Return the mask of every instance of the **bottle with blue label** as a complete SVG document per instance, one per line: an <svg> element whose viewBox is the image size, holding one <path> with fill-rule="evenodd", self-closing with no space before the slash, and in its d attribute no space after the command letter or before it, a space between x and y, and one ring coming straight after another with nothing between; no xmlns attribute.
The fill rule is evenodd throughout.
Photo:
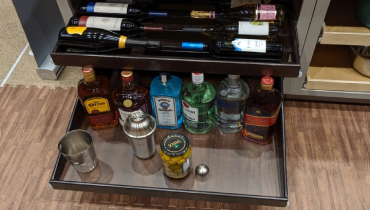
<svg viewBox="0 0 370 210"><path fill-rule="evenodd" d="M183 118L181 102L181 95L182 81L179 77L171 75L170 73L162 73L161 71L160 75L154 78L151 83L150 90L150 95L153 113L154 118L156 119L157 127L161 128L170 129L177 129L181 127L183 122Z"/></svg>
<svg viewBox="0 0 370 210"><path fill-rule="evenodd" d="M235 133L241 131L243 127L244 116L243 116L246 103L246 99L249 97L250 91L247 83L240 79L240 75L228 75L228 77L221 81L216 90L215 107L215 113L216 125L219 130L225 133Z"/></svg>

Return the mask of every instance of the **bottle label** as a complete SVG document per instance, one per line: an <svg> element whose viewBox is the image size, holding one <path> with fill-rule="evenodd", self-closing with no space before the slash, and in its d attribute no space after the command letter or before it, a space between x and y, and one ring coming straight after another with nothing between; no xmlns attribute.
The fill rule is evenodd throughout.
<svg viewBox="0 0 370 210"><path fill-rule="evenodd" d="M177 119L175 103L175 99L170 97L153 97L155 107L157 122L158 125L165 126L172 126L176 127L177 125Z"/></svg>
<svg viewBox="0 0 370 210"><path fill-rule="evenodd" d="M182 102L183 112L184 117L190 121L197 122L199 122L198 109L199 108L194 108L190 106L187 102L183 100Z"/></svg>
<svg viewBox="0 0 370 210"><path fill-rule="evenodd" d="M243 21L239 21L239 25L238 32L239 35L269 35L269 23L267 22L255 22Z"/></svg>
<svg viewBox="0 0 370 210"><path fill-rule="evenodd" d="M116 3L94 2L90 2L87 7L87 12L98 13L106 13L123 14L127 14L128 6L128 4Z"/></svg>
<svg viewBox="0 0 370 210"><path fill-rule="evenodd" d="M121 29L121 23L123 19L124 18L116 18L102 17L98 17L90 16L89 18L88 16L86 23L86 27L99 28L107 30L118 31L122 30Z"/></svg>
<svg viewBox="0 0 370 210"><path fill-rule="evenodd" d="M261 4L261 0L231 0L231 7L229 8L232 8L248 4Z"/></svg>
<svg viewBox="0 0 370 210"><path fill-rule="evenodd" d="M90 125L105 124L106 124L110 123L114 121L116 117L116 112L112 112L108 114L106 114L95 116L87 116L88 120Z"/></svg>
<svg viewBox="0 0 370 210"><path fill-rule="evenodd" d="M186 42L182 42L182 49L187 50L203 50L204 43L200 43Z"/></svg>
<svg viewBox="0 0 370 210"><path fill-rule="evenodd" d="M120 114L121 124L123 127L123 123L127 120L125 119L133 112L128 112L123 110L120 108L118 108Z"/></svg>
<svg viewBox="0 0 370 210"><path fill-rule="evenodd" d="M189 168L190 168L191 165L191 161L189 157L182 165L182 173L185 174L187 173Z"/></svg>
<svg viewBox="0 0 370 210"><path fill-rule="evenodd" d="M278 115L275 115L271 117L262 117L245 114L244 115L244 121L246 125L252 125L264 127L268 127L272 125L276 122L277 116Z"/></svg>
<svg viewBox="0 0 370 210"><path fill-rule="evenodd" d="M235 49L235 51L251 52L262 53L266 53L266 40L248 39L242 39L236 38L232 43Z"/></svg>
<svg viewBox="0 0 370 210"><path fill-rule="evenodd" d="M110 111L110 108L108 100L106 98L98 97L93 97L95 98L90 98L84 101L85 109L87 110L88 114L94 114L106 112Z"/></svg>
<svg viewBox="0 0 370 210"><path fill-rule="evenodd" d="M87 28L88 27L67 27L66 30L68 34L77 34L82 35L83 33Z"/></svg>
<svg viewBox="0 0 370 210"><path fill-rule="evenodd" d="M276 9L275 5L264 4L260 4L262 5L259 5L258 14L259 12L259 20L275 20L276 18Z"/></svg>

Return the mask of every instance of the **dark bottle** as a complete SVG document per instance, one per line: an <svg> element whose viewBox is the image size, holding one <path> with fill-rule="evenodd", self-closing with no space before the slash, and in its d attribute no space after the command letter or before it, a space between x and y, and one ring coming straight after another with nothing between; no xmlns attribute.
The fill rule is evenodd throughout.
<svg viewBox="0 0 370 210"><path fill-rule="evenodd" d="M152 31L150 32L159 31L163 31L163 27L151 26L145 26L135 21L126 19L124 18L102 17L90 16L83 16L79 17L72 17L70 20L69 25L71 26L75 26L93 28L98 28L113 31L118 31L123 32L129 34Z"/></svg>
<svg viewBox="0 0 370 210"><path fill-rule="evenodd" d="M102 29L81 27L65 27L60 30L59 36L59 44L83 50L88 50L94 52L107 51L111 50L128 48L137 47L141 47L155 49L160 49L161 45L160 41L141 40L137 39L129 38L113 32Z"/></svg>
<svg viewBox="0 0 370 210"><path fill-rule="evenodd" d="M149 11L144 4L144 6L141 6L141 4L127 4L119 3L97 2L90 2L88 3L82 3L78 11L79 14L106 14L115 15L121 17L135 18L138 19L150 17L167 17L167 12L163 11Z"/></svg>
<svg viewBox="0 0 370 210"><path fill-rule="evenodd" d="M109 87L109 79L104 76L96 76L93 66L85 66L82 70L83 75L84 79L80 80L78 84L78 96L79 100L84 108L86 114L90 125L94 129L99 129L113 127L118 124L118 116L112 98Z"/></svg>
<svg viewBox="0 0 370 210"><path fill-rule="evenodd" d="M204 18L224 20L240 20L240 19L260 21L273 20L277 20L283 23L285 14L285 8L280 5L256 4L250 4L241 6L224 10L214 11L191 11L191 18Z"/></svg>
<svg viewBox="0 0 370 210"><path fill-rule="evenodd" d="M182 42L182 50L201 51L210 51L213 56L217 58L233 59L250 60L281 61L282 57L283 49L282 43L276 42L271 42L266 40L258 39L241 39L237 38L232 40L215 40L210 43L202 43Z"/></svg>
<svg viewBox="0 0 370 210"><path fill-rule="evenodd" d="M193 28L187 27L183 28L183 32L188 33L200 33L214 38L222 36L231 37L237 35L241 35L260 36L277 35L279 30L279 24L275 22L261 22L241 21L236 22L238 23L234 23L213 27L209 27L199 28L191 27Z"/></svg>
<svg viewBox="0 0 370 210"><path fill-rule="evenodd" d="M246 108L244 114L244 120L243 137L253 142L261 144L266 144L270 143L275 133L276 129L276 120L278 116L283 99L283 95L277 90L273 88L274 80L270 77L263 77L261 80L261 84L254 93L251 94L246 103Z"/></svg>

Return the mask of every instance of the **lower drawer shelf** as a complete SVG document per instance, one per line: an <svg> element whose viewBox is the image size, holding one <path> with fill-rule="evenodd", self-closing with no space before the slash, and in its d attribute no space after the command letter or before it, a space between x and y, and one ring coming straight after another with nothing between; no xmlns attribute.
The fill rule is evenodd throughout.
<svg viewBox="0 0 370 210"><path fill-rule="evenodd" d="M192 162L192 171L190 175L183 179L178 180L170 179L163 174L160 157L158 151L152 158L145 160L139 159L134 156L131 146L120 125L110 129L94 130L90 128L81 105L77 99L67 131L78 129L86 130L92 134L99 165L91 173L79 174L60 153L49 183L56 189L110 193L195 200L201 200L258 205L281 206L286 206L288 201L286 170L284 115L283 105L277 121L277 132L271 144L267 145L258 145L242 139L241 132L234 134L223 134L216 128L207 134L199 135L191 134L183 128L176 130L156 129L156 148L159 149L159 143L164 136L170 133L180 133L188 137L193 149ZM211 178L206 182L198 182L194 173L194 168L201 163L209 166ZM281 79L277 82L282 84Z"/></svg>

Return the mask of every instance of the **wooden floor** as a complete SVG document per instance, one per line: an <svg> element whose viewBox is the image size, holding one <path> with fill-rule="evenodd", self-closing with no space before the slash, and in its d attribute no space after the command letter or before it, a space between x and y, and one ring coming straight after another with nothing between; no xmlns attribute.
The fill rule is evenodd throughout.
<svg viewBox="0 0 370 210"><path fill-rule="evenodd" d="M76 96L76 91L72 89L65 90L61 89L50 90L47 86L41 89L34 87L27 88L6 86L0 90L0 209L44 209L48 210L55 209L130 209L211 210L222 209L239 210L258 209L317 210L332 209L355 210L370 209L370 106L290 101L285 102L286 120L288 179L290 206L286 208L277 208L257 206L252 206L173 199L166 199L80 192L56 191L51 188L48 183L58 152L56 145L59 138L65 132Z"/></svg>

